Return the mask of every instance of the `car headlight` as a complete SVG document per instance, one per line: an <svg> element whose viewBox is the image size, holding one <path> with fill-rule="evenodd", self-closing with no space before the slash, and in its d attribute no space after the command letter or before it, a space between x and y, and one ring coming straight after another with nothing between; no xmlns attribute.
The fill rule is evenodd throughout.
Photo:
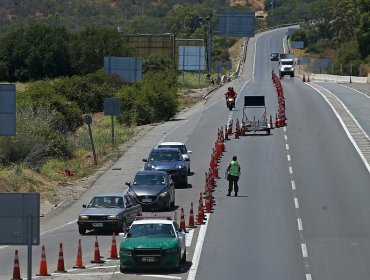
<svg viewBox="0 0 370 280"><path fill-rule="evenodd" d="M127 256L132 256L132 251L128 249L120 249L120 253Z"/></svg>
<svg viewBox="0 0 370 280"><path fill-rule="evenodd" d="M179 248L176 247L172 248L166 251L169 255L170 254L178 253L178 249Z"/></svg>
<svg viewBox="0 0 370 280"><path fill-rule="evenodd" d="M85 215L79 215L79 220L85 220L89 219L89 216Z"/></svg>
<svg viewBox="0 0 370 280"><path fill-rule="evenodd" d="M117 220L118 218L118 216L114 215L110 215L106 218L108 218L108 220Z"/></svg>
<svg viewBox="0 0 370 280"><path fill-rule="evenodd" d="M178 168L181 169L184 167L181 165L179 165Z"/></svg>
<svg viewBox="0 0 370 280"><path fill-rule="evenodd" d="M169 194L168 191L164 191L166 192L163 192L159 195L162 197L164 197L168 195Z"/></svg>

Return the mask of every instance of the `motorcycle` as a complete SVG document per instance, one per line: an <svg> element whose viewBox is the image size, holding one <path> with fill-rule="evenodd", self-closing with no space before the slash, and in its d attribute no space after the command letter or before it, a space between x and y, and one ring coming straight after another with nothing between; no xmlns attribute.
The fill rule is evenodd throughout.
<svg viewBox="0 0 370 280"><path fill-rule="evenodd" d="M228 97L226 100L226 105L229 109L231 111L234 107L235 109L235 98L231 97Z"/></svg>

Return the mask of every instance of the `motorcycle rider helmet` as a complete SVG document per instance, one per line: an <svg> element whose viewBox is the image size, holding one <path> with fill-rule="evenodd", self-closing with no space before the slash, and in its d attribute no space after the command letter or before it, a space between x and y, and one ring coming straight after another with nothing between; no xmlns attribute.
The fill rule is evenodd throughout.
<svg viewBox="0 0 370 280"><path fill-rule="evenodd" d="M228 87L228 91L231 91L232 88L230 87Z"/></svg>

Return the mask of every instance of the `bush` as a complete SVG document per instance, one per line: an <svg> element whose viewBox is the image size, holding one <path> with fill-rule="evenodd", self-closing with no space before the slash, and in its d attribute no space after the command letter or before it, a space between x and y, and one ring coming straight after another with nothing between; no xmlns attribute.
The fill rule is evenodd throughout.
<svg viewBox="0 0 370 280"><path fill-rule="evenodd" d="M53 129L59 132L75 132L83 123L81 110L78 108L74 102L69 101L64 97L58 94L53 87L50 81L40 81L31 84L26 90L17 96L17 102L18 106L23 107L28 107L30 106L36 111L41 107L48 109L50 112L55 111L53 114L58 114L58 122L53 124Z"/></svg>
<svg viewBox="0 0 370 280"><path fill-rule="evenodd" d="M99 112L103 111L103 106L104 98L113 96L113 89L109 83L109 76L102 70L97 71L97 72L83 76L74 76L70 78L62 78L55 81L52 85L55 91L62 96L78 105L79 109L84 113L88 113Z"/></svg>

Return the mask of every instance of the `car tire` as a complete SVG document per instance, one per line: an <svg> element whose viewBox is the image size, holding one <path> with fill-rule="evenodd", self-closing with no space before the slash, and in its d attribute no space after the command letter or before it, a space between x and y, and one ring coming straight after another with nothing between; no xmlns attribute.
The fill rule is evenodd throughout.
<svg viewBox="0 0 370 280"><path fill-rule="evenodd" d="M182 187L187 188L188 184L188 178L186 175L182 180Z"/></svg>
<svg viewBox="0 0 370 280"><path fill-rule="evenodd" d="M123 268L120 264L120 272L123 273L127 272L129 270L124 268Z"/></svg>
<svg viewBox="0 0 370 280"><path fill-rule="evenodd" d="M86 228L79 226L81 227L78 227L79 234L84 235L86 234Z"/></svg>
<svg viewBox="0 0 370 280"><path fill-rule="evenodd" d="M181 263L184 264L186 263L186 249L185 247L184 254L181 259Z"/></svg>

